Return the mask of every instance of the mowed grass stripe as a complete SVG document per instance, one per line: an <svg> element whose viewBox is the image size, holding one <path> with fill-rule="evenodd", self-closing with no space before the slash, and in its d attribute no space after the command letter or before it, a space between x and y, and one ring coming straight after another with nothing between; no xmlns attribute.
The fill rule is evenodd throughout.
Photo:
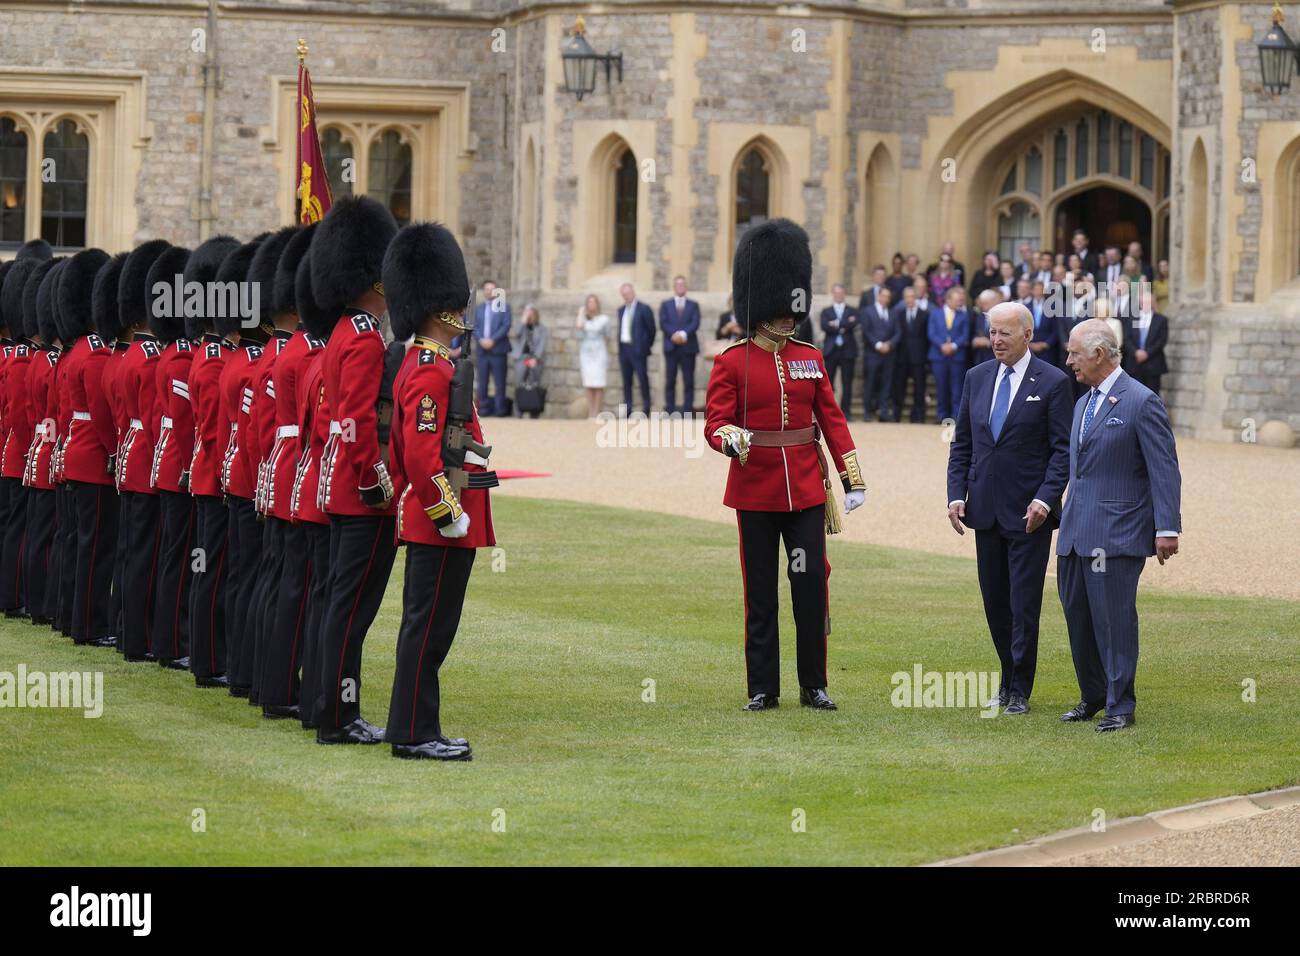
<svg viewBox="0 0 1300 956"><path fill-rule="evenodd" d="M781 580L783 708L746 715L736 531L726 525L570 503L504 498L494 508L502 552L479 552L461 630L442 674L445 730L472 739L477 759L466 766L393 761L386 748L320 747L294 723L263 721L258 711L220 691L197 691L188 675L125 663L110 651L83 649L23 623L0 624L0 670L103 669L107 701L98 721L56 710L0 710L0 862L72 864L915 863L1006 844L1090 821L1098 807L1111 819L1204 798L1295 783L1293 715L1300 700L1295 603L1144 592L1137 729L1105 737L1055 719L1078 698L1054 581L1046 582L1038 680L1027 718L982 719L976 709L902 709L891 706L891 674L913 670L994 670L972 561L832 541L830 689L842 709L831 715L798 708L788 591ZM381 724L387 715L403 577L400 554L381 613L366 642L362 712ZM1257 682L1258 702L1242 702L1242 680ZM193 809L206 812L207 832L191 831ZM791 832L794 810L806 813L807 832ZM497 809L505 811L506 832L491 830ZM654 680L655 703L642 701L646 679Z"/></svg>

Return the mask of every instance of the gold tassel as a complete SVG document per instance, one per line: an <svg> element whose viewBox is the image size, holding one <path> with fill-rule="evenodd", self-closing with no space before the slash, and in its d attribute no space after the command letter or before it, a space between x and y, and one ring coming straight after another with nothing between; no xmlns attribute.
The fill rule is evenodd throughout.
<svg viewBox="0 0 1300 956"><path fill-rule="evenodd" d="M830 479L825 479L824 484L826 493L825 512L825 528L828 535L839 534L842 530L842 525L839 505L834 496Z"/></svg>

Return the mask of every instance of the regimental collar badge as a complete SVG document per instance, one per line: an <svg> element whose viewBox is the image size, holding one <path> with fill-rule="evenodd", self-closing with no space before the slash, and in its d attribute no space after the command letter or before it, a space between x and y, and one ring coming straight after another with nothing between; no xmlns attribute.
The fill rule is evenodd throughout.
<svg viewBox="0 0 1300 956"><path fill-rule="evenodd" d="M787 360L786 367L792 380L805 379L819 379L824 376L818 363L814 360Z"/></svg>

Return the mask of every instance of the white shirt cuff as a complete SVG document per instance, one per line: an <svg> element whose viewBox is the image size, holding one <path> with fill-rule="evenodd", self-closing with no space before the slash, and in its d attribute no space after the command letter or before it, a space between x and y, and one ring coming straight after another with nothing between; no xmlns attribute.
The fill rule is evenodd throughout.
<svg viewBox="0 0 1300 956"><path fill-rule="evenodd" d="M949 503L948 507L951 509L954 505L959 504L964 504L964 502L960 500L954 500Z"/></svg>
<svg viewBox="0 0 1300 956"><path fill-rule="evenodd" d="M1035 503L1039 505L1046 511L1050 514L1052 510L1048 504L1040 499L1034 498L1030 503Z"/></svg>
<svg viewBox="0 0 1300 956"><path fill-rule="evenodd" d="M1169 531L1156 531L1156 537L1171 537L1175 538L1179 537L1179 532Z"/></svg>

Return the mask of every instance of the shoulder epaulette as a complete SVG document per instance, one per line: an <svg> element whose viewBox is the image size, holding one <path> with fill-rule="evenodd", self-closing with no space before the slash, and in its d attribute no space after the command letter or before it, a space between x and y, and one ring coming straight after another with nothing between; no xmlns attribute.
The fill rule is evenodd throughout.
<svg viewBox="0 0 1300 956"><path fill-rule="evenodd" d="M326 344L325 341L310 334L305 334L305 340L309 348L314 350L324 348Z"/></svg>
<svg viewBox="0 0 1300 956"><path fill-rule="evenodd" d="M258 345L252 345L247 348L249 361L251 362L260 358L263 352L263 348Z"/></svg>
<svg viewBox="0 0 1300 956"><path fill-rule="evenodd" d="M179 352L191 352L193 347L189 340L183 338L175 340L176 350Z"/></svg>
<svg viewBox="0 0 1300 956"><path fill-rule="evenodd" d="M108 347L102 338L97 334L91 333L86 336L87 345L92 350L107 349Z"/></svg>
<svg viewBox="0 0 1300 956"><path fill-rule="evenodd" d="M60 352L53 350L48 350L46 353L46 357L50 367L55 367L57 364Z"/></svg>
<svg viewBox="0 0 1300 956"><path fill-rule="evenodd" d="M222 347L220 343L208 343L205 347L205 357L208 359L219 358L221 355Z"/></svg>
<svg viewBox="0 0 1300 956"><path fill-rule="evenodd" d="M4 346L3 351L4 358L8 358L12 356L14 351L15 346Z"/></svg>
<svg viewBox="0 0 1300 956"><path fill-rule="evenodd" d="M147 358L156 358L162 353L157 342L149 340L141 341L142 349Z"/></svg>
<svg viewBox="0 0 1300 956"><path fill-rule="evenodd" d="M732 349L749 341L748 337L742 338L726 346L719 354L724 354Z"/></svg>
<svg viewBox="0 0 1300 956"><path fill-rule="evenodd" d="M418 362L419 365L435 364L438 359L438 353L432 349L422 348L419 353Z"/></svg>
<svg viewBox="0 0 1300 956"><path fill-rule="evenodd" d="M356 332L359 334L370 332L379 332L379 326L377 321L373 316L364 313L352 316L351 322Z"/></svg>
<svg viewBox="0 0 1300 956"><path fill-rule="evenodd" d="M15 347L14 357L27 357L29 354L29 348L25 345L19 345Z"/></svg>

